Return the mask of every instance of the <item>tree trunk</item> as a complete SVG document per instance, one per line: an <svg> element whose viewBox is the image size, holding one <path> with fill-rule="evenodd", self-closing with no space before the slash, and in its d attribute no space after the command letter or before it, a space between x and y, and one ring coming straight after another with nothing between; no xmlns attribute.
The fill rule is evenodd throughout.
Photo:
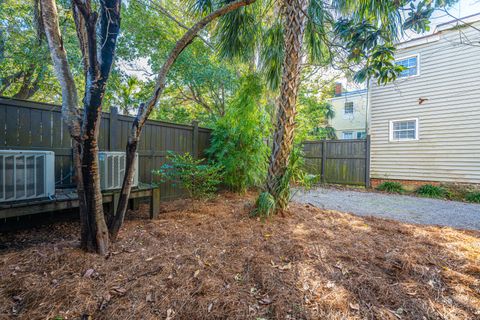
<svg viewBox="0 0 480 320"><path fill-rule="evenodd" d="M266 187L267 191L275 198L277 210L282 210L286 208L290 199L289 190L289 181L285 181L290 156L293 146L297 95L300 79L303 37L305 28L306 18L305 13L307 9L308 0L285 0L283 4L284 28L284 47L285 57L283 63L283 71L280 95L277 101L277 117L272 149L269 166Z"/></svg>
<svg viewBox="0 0 480 320"><path fill-rule="evenodd" d="M31 65L23 74L23 79L22 84L20 88L16 94L12 96L13 98L26 100L33 96L39 89L39 83L42 78L43 74L43 67L37 72L35 65Z"/></svg>
<svg viewBox="0 0 480 320"><path fill-rule="evenodd" d="M85 250L93 250L94 246L93 244L94 238L89 236L92 234L90 231L88 218L86 206L85 193L83 184L82 161L82 153L83 145L77 141L73 139L72 151L73 149L73 159L75 171L76 186L79 203L79 211L81 226L81 247Z"/></svg>
<svg viewBox="0 0 480 320"><path fill-rule="evenodd" d="M81 243L87 251L92 251L104 255L108 253L109 243L108 229L105 221L103 209L102 195L100 185L100 181L98 161L98 145L95 137L90 137L85 140L83 145L82 160L82 184L84 189L85 209L85 218L86 225L82 228L88 232L82 234Z"/></svg>
<svg viewBox="0 0 480 320"><path fill-rule="evenodd" d="M84 249L97 252L104 255L108 252L109 242L109 235L104 216L98 162L98 139L100 126L102 105L107 83L114 57L117 39L120 27L120 0L105 0L100 2L100 14L92 10L90 0L73 0L77 32L84 60L86 82L85 95L83 101L83 117L80 117L78 106L77 92L59 28L57 8L54 0L41 0L40 5L45 32L49 44L49 48L56 74L62 88L62 117L67 124L71 135L74 140L74 156L81 221L81 244ZM97 26L98 19L101 23Z"/></svg>
<svg viewBox="0 0 480 320"><path fill-rule="evenodd" d="M5 58L5 45L4 32L3 28L0 28L0 64ZM0 5L1 5L3 1L0 1Z"/></svg>
<svg viewBox="0 0 480 320"><path fill-rule="evenodd" d="M135 170L138 170L135 167L135 160L138 143L138 137L136 133L138 126L138 119L135 117L132 129L133 132L129 137L126 149L126 161L125 174L118 204L117 211L115 216L110 217L109 226L109 230L112 241L116 240L121 227L123 224L124 219L128 206L128 202L130 194L132 187ZM144 107L143 103L140 108Z"/></svg>
<svg viewBox="0 0 480 320"><path fill-rule="evenodd" d="M133 123L126 148L127 158L126 168L116 216L112 217L109 223L110 236L112 240L116 239L121 226L122 226L128 206L128 199L130 195L135 169L135 155L143 127L149 115L157 103L165 87L167 75L171 67L183 51L194 39L201 30L213 20L237 9L254 3L257 0L237 0L226 5L213 12L199 21L188 30L176 43L159 72L154 92L151 98L147 104L142 104L139 108L135 119Z"/></svg>

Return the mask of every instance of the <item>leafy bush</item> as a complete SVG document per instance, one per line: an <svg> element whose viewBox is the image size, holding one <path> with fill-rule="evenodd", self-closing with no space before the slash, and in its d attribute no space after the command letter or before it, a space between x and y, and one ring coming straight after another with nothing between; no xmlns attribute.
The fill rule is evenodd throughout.
<svg viewBox="0 0 480 320"><path fill-rule="evenodd" d="M466 195L465 199L469 202L480 203L480 191L473 191L475 192L470 192Z"/></svg>
<svg viewBox="0 0 480 320"><path fill-rule="evenodd" d="M163 182L169 181L179 185L187 191L190 197L194 199L209 198L213 196L222 180L222 166L206 164L204 159L195 159L188 153L181 155L168 152L167 161L159 170L153 172L155 174L160 175Z"/></svg>
<svg viewBox="0 0 480 320"><path fill-rule="evenodd" d="M227 114L216 123L212 134L211 145L207 152L211 160L221 165L224 169L224 185L234 191L243 192L251 187L260 185L265 179L268 162L268 147L264 140L268 133L268 115L259 103L263 93L263 87L260 78L251 74L243 79L240 89L227 110Z"/></svg>
<svg viewBox="0 0 480 320"><path fill-rule="evenodd" d="M377 190L384 191L391 193L402 193L404 190L402 185L398 182L387 181L382 183L378 186L377 185Z"/></svg>
<svg viewBox="0 0 480 320"><path fill-rule="evenodd" d="M446 189L442 187L436 186L429 184L425 184L420 187L416 190L416 194L417 194L424 197L433 198L442 198L447 197L448 193Z"/></svg>

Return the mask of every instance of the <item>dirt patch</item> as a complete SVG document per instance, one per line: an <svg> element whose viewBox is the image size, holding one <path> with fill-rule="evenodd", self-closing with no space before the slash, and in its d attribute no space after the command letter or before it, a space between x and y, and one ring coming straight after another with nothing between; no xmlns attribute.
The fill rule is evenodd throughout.
<svg viewBox="0 0 480 320"><path fill-rule="evenodd" d="M293 203L287 214L263 223L248 217L249 206L253 200L253 195L241 196L225 194L208 203L196 203L197 212L190 211L190 202L178 201L166 204L158 220L146 220L148 207L131 213L110 256L106 258L84 253L78 247L78 227L76 222L63 223L44 228L0 235L0 318L31 319L117 319L429 319L480 319L480 233L445 228L416 226L387 220L360 217Z"/></svg>

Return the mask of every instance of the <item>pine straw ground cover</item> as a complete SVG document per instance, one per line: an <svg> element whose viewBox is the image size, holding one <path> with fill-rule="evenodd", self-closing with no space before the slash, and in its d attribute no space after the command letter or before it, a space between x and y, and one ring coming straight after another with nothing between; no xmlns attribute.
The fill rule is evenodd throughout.
<svg viewBox="0 0 480 320"><path fill-rule="evenodd" d="M0 257L0 319L33 319L480 319L480 233L444 228L418 226L374 218L364 218L332 211L325 211L294 203L287 213L264 223L248 217L249 206L255 195L242 196L225 194L208 203L196 203L196 212L191 212L189 202L179 201L166 204L160 217L153 221L146 219L147 207L132 213L108 259L78 250L78 226L76 222L61 223L48 227L2 235Z"/></svg>

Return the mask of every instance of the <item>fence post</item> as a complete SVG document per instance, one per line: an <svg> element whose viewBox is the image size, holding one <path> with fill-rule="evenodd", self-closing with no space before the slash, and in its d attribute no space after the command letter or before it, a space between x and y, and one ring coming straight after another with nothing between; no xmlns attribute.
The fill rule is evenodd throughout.
<svg viewBox="0 0 480 320"><path fill-rule="evenodd" d="M370 188L371 187L370 176L370 155L371 143L371 139L370 135L367 135L366 138L366 153L365 158L366 156L365 163L365 184L367 188Z"/></svg>
<svg viewBox="0 0 480 320"><path fill-rule="evenodd" d="M326 166L327 152L327 141L325 138L322 142L322 153L321 172L321 182L324 183L326 182Z"/></svg>
<svg viewBox="0 0 480 320"><path fill-rule="evenodd" d="M197 159L199 156L199 125L198 127L199 122L197 120L193 120L192 123L193 128L192 143L192 153L193 157Z"/></svg>
<svg viewBox="0 0 480 320"><path fill-rule="evenodd" d="M118 108L113 106L110 109L109 141L109 146L108 144L109 151L118 151L119 149L118 130Z"/></svg>

